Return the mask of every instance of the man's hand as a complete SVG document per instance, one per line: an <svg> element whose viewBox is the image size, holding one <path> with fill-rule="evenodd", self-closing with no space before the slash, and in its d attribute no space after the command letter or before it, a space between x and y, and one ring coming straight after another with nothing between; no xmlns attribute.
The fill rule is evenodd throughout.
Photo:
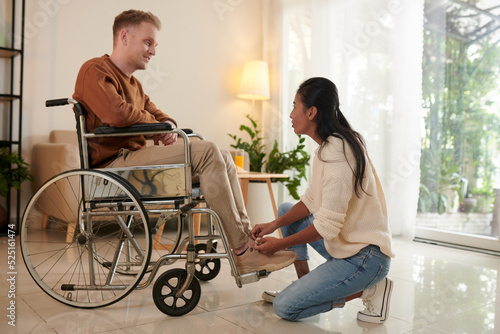
<svg viewBox="0 0 500 334"><path fill-rule="evenodd" d="M158 134L153 136L154 145L158 146L160 141L164 146L166 146L171 145L176 143L177 141L177 133L166 133L164 134ZM166 123L170 123L174 129L176 127L174 123L170 121L166 121Z"/></svg>

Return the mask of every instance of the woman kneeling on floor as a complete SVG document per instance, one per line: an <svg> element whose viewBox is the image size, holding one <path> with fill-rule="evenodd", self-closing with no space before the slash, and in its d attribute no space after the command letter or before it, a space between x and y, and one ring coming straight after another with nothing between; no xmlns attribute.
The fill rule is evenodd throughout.
<svg viewBox="0 0 500 334"><path fill-rule="evenodd" d="M297 255L295 266L299 279L280 292L266 291L262 297L267 301L272 302L277 315L288 320L297 320L329 311L334 308L343 307L347 301L362 297L366 309L357 313L359 320L372 323L382 323L387 319L393 283L387 276L393 254L391 233L388 225L385 198L379 179L367 154L365 144L361 135L353 130L339 108L338 92L334 83L324 78L311 78L301 84L296 94L290 116L295 133L307 135L320 145L315 152L310 186L297 204L293 205L286 203L280 206L280 216L270 223L256 225L252 231L256 244L255 249L265 253L272 253L288 248L293 248ZM307 243L327 260L310 272L308 267ZM265 237L279 228L284 238Z"/></svg>

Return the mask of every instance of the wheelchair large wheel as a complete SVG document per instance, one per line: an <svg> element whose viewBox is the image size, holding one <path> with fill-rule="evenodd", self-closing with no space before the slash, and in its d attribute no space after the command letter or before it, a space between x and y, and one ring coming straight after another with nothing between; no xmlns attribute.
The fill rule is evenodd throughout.
<svg viewBox="0 0 500 334"><path fill-rule="evenodd" d="M200 284L194 276L186 291L181 296L177 296L178 291L182 288L187 278L187 271L184 269L177 268L166 271L156 281L153 288L153 297L155 304L160 311L171 316L181 316L188 313L195 308L199 301L201 294L201 289Z"/></svg>
<svg viewBox="0 0 500 334"><path fill-rule="evenodd" d="M38 285L49 295L60 302L74 307L93 308L109 305L122 299L134 289L142 278L147 268L151 253L151 238L147 214L134 188L125 181L114 174L95 170L75 170L60 174L46 182L35 194L27 205L21 224L20 233L20 241L23 259L30 274ZM121 273L133 273L125 275Z"/></svg>

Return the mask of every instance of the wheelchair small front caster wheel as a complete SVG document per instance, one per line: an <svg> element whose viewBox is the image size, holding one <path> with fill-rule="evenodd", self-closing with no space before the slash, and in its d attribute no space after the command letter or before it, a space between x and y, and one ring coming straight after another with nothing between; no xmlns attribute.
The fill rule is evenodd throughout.
<svg viewBox="0 0 500 334"><path fill-rule="evenodd" d="M197 306L201 295L201 287L195 276L193 278L187 290L179 297L176 296L178 292L182 287L187 278L187 271L184 269L176 268L165 272L155 282L153 289L153 299L155 304L160 311L170 316L181 316L190 312Z"/></svg>
<svg viewBox="0 0 500 334"><path fill-rule="evenodd" d="M221 263L220 259L216 258L217 259L195 259L195 276L200 280L204 281L208 281L216 277L220 271ZM207 244L197 244L195 247L197 254L203 254L207 253ZM216 253L215 248L212 248L210 253Z"/></svg>

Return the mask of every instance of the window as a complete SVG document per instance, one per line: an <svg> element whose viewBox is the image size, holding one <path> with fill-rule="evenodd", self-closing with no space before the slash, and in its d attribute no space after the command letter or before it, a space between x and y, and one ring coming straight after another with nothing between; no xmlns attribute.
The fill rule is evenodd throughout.
<svg viewBox="0 0 500 334"><path fill-rule="evenodd" d="M494 237L498 237L498 217L493 217L496 189L500 188L499 176L500 156L500 1L435 1L425 0L422 95L425 114L425 127L423 131L420 185L417 226Z"/></svg>

